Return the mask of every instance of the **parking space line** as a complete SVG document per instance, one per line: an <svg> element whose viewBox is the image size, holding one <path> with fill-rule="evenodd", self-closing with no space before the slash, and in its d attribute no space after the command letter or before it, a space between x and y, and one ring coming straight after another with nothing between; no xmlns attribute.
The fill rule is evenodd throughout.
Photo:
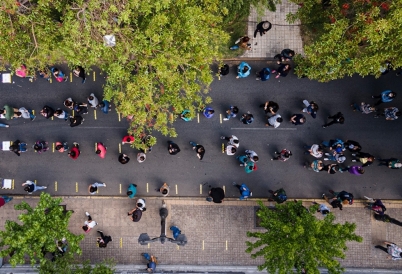
<svg viewBox="0 0 402 274"><path fill-rule="evenodd" d="M265 128L231 128L231 130L266 130L283 131L295 131L298 129L294 128L277 128L267 127Z"/></svg>
<svg viewBox="0 0 402 274"><path fill-rule="evenodd" d="M202 194L202 184L200 184L200 194Z"/></svg>
<svg viewBox="0 0 402 274"><path fill-rule="evenodd" d="M15 182L13 178L12 183L12 189L14 189L15 183L14 185Z"/></svg>
<svg viewBox="0 0 402 274"><path fill-rule="evenodd" d="M176 195L178 194L178 185L177 184L175 185Z"/></svg>
<svg viewBox="0 0 402 274"><path fill-rule="evenodd" d="M204 250L204 239L202 242L202 250Z"/></svg>
<svg viewBox="0 0 402 274"><path fill-rule="evenodd" d="M149 183L146 184L146 190L148 194L149 191Z"/></svg>
<svg viewBox="0 0 402 274"><path fill-rule="evenodd" d="M226 194L225 186L223 186L223 189Z"/></svg>
<svg viewBox="0 0 402 274"><path fill-rule="evenodd" d="M197 120L199 124L200 122L200 118L198 117L200 117L198 112L197 115Z"/></svg>
<svg viewBox="0 0 402 274"><path fill-rule="evenodd" d="M226 239L226 250L228 250L228 241Z"/></svg>
<svg viewBox="0 0 402 274"><path fill-rule="evenodd" d="M122 248L123 242L122 238L120 238L120 248Z"/></svg>
<svg viewBox="0 0 402 274"><path fill-rule="evenodd" d="M123 185L119 184L119 189L121 195L122 192L122 186Z"/></svg>
<svg viewBox="0 0 402 274"><path fill-rule="evenodd" d="M119 112L118 113L118 119L120 123L121 121L121 116Z"/></svg>
<svg viewBox="0 0 402 274"><path fill-rule="evenodd" d="M97 120L97 113L95 108L94 111L94 119Z"/></svg>
<svg viewBox="0 0 402 274"><path fill-rule="evenodd" d="M78 194L78 182L76 182L76 191Z"/></svg>
<svg viewBox="0 0 402 274"><path fill-rule="evenodd" d="M55 143L52 143L52 151L54 154L55 148Z"/></svg>
<svg viewBox="0 0 402 274"><path fill-rule="evenodd" d="M94 70L93 72L93 80L95 83L96 79L96 74Z"/></svg>
<svg viewBox="0 0 402 274"><path fill-rule="evenodd" d="M220 124L222 124L222 114L220 114Z"/></svg>
<svg viewBox="0 0 402 274"><path fill-rule="evenodd" d="M70 83L73 81L72 72L70 72Z"/></svg>
<svg viewBox="0 0 402 274"><path fill-rule="evenodd" d="M118 148L119 146L119 154L121 154L122 149L121 148L121 144L120 142Z"/></svg>
<svg viewBox="0 0 402 274"><path fill-rule="evenodd" d="M57 193L57 181L55 181L55 190Z"/></svg>

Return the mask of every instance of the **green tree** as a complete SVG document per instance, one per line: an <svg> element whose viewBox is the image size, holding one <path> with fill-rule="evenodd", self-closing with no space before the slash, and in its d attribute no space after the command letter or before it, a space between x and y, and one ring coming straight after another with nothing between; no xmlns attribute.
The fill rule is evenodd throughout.
<svg viewBox="0 0 402 274"><path fill-rule="evenodd" d="M78 243L83 239L83 235L75 235L68 230L68 225L71 215L71 211L65 211L60 205L62 198L52 198L49 194L41 192L40 200L34 208L24 201L14 206L16 210L22 210L26 211L18 216L18 222L7 220L5 224L5 230L0 232L0 246L2 249L0 253L0 257L10 256L10 264L14 266L25 263L25 256L29 257L31 265L35 264L38 259L41 264L48 260L44 257L47 252L52 252L56 251L56 240L60 240L65 237L68 242L70 254L81 254L81 250Z"/></svg>
<svg viewBox="0 0 402 274"><path fill-rule="evenodd" d="M72 253L67 252L61 257L57 257L57 259L53 261L49 260L45 260L39 267L39 273L44 274L52 274L56 273L71 274L111 274L115 273L114 268L115 264L113 260L107 260L101 263L95 264L95 266L91 265L89 260L85 260L84 262L80 262L76 259Z"/></svg>
<svg viewBox="0 0 402 274"><path fill-rule="evenodd" d="M305 38L304 56L296 56L295 61L297 65L295 71L298 75L321 81L327 81L357 74L363 76L374 75L378 78L381 74L381 70L385 68L387 60L395 67L402 67L402 58L399 53L402 46L402 41L399 34L402 24L400 19L402 15L402 0L386 0L382 1L360 0L292 0L290 1L301 5L296 14L288 14L288 21L292 23L297 19L301 20Z"/></svg>
<svg viewBox="0 0 402 274"><path fill-rule="evenodd" d="M268 273L276 273L280 274L289 273L294 273L292 268L296 267L299 274L303 266L310 273L320 273L317 267L324 267L328 269L329 273L341 273L343 270L336 258L345 258L344 252L347 248L346 243L350 241L362 242L362 238L354 233L356 226L354 223L334 224L335 216L331 213L321 220L314 217L319 205L313 205L308 209L302 206L301 201L295 202L289 202L278 205L274 209L266 208L260 200L259 203L260 208L256 215L261 219L260 225L267 230L263 232L247 232L248 237L257 238L254 242L247 241L247 253L251 253L252 258L263 256L265 262L257 268L261 271L266 269Z"/></svg>

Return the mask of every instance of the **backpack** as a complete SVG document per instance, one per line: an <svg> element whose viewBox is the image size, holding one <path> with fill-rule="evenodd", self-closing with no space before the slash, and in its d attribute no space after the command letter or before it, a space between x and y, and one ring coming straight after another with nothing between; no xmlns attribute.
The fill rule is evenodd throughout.
<svg viewBox="0 0 402 274"><path fill-rule="evenodd" d="M287 200L287 196L285 190L281 188L282 189L277 190L276 193L275 199L277 203L282 203L286 201Z"/></svg>
<svg viewBox="0 0 402 274"><path fill-rule="evenodd" d="M142 212L141 210L137 208L133 213L132 215L133 219L133 222L139 222L142 216Z"/></svg>

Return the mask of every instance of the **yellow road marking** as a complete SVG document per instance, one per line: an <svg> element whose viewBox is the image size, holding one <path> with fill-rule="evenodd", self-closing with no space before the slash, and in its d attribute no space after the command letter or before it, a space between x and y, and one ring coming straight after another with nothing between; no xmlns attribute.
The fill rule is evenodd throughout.
<svg viewBox="0 0 402 274"><path fill-rule="evenodd" d="M32 110L32 114L35 115L35 110Z"/></svg>
<svg viewBox="0 0 402 274"><path fill-rule="evenodd" d="M226 239L226 250L228 250L228 241Z"/></svg>
<svg viewBox="0 0 402 274"><path fill-rule="evenodd" d="M72 82L72 72L70 72L70 82Z"/></svg>
<svg viewBox="0 0 402 274"><path fill-rule="evenodd" d="M200 122L200 118L198 117L200 117L198 112L197 115L197 120L199 124Z"/></svg>
<svg viewBox="0 0 402 274"><path fill-rule="evenodd" d="M222 114L220 114L220 122L222 125Z"/></svg>
<svg viewBox="0 0 402 274"><path fill-rule="evenodd" d="M55 148L55 143L52 143L52 151L54 154Z"/></svg>
<svg viewBox="0 0 402 274"><path fill-rule="evenodd" d="M149 191L149 184L147 182L146 188L148 194Z"/></svg>
<svg viewBox="0 0 402 274"><path fill-rule="evenodd" d="M97 119L97 113L95 108L94 110L94 117L96 121Z"/></svg>
<svg viewBox="0 0 402 274"><path fill-rule="evenodd" d="M121 237L120 240L120 248L122 248L123 242Z"/></svg>
<svg viewBox="0 0 402 274"><path fill-rule="evenodd" d="M226 193L225 189L225 186L223 186L224 193L225 191Z"/></svg>
<svg viewBox="0 0 402 274"><path fill-rule="evenodd" d="M120 183L119 187L120 191L120 195L122 192L122 185Z"/></svg>
<svg viewBox="0 0 402 274"><path fill-rule="evenodd" d="M202 184L200 184L200 194L202 194Z"/></svg>
<svg viewBox="0 0 402 274"><path fill-rule="evenodd" d="M95 141L95 153L97 150L97 143Z"/></svg>
<svg viewBox="0 0 402 274"><path fill-rule="evenodd" d="M119 143L119 154L121 154L121 143Z"/></svg>
<svg viewBox="0 0 402 274"><path fill-rule="evenodd" d="M12 189L14 189L14 178L12 181Z"/></svg>
<svg viewBox="0 0 402 274"><path fill-rule="evenodd" d="M176 195L178 194L178 188L177 184L175 185Z"/></svg>
<svg viewBox="0 0 402 274"><path fill-rule="evenodd" d="M179 245L175 245L177 246L177 250L179 250Z"/></svg>
<svg viewBox="0 0 402 274"><path fill-rule="evenodd" d="M202 250L204 250L204 239L202 242Z"/></svg>
<svg viewBox="0 0 402 274"><path fill-rule="evenodd" d="M54 119L53 115L51 118L52 122Z"/></svg>
<svg viewBox="0 0 402 274"><path fill-rule="evenodd" d="M224 143L222 143L222 152L223 154L225 149L224 148Z"/></svg>
<svg viewBox="0 0 402 274"><path fill-rule="evenodd" d="M35 184L37 183L37 180L34 180Z"/></svg>
<svg viewBox="0 0 402 274"><path fill-rule="evenodd" d="M150 243L148 243L148 248L150 248Z"/></svg>
<svg viewBox="0 0 402 274"><path fill-rule="evenodd" d="M55 190L57 193L57 181L55 181Z"/></svg>
<svg viewBox="0 0 402 274"><path fill-rule="evenodd" d="M74 116L74 110L72 110L72 116Z"/></svg>
<svg viewBox="0 0 402 274"><path fill-rule="evenodd" d="M52 77L49 78L49 83L52 83Z"/></svg>
<svg viewBox="0 0 402 274"><path fill-rule="evenodd" d="M78 182L76 182L76 192L78 192Z"/></svg>
<svg viewBox="0 0 402 274"><path fill-rule="evenodd" d="M121 117L120 113L118 113L118 117L119 123L121 121Z"/></svg>
<svg viewBox="0 0 402 274"><path fill-rule="evenodd" d="M93 81L97 80L96 79L96 74L94 70L93 72Z"/></svg>

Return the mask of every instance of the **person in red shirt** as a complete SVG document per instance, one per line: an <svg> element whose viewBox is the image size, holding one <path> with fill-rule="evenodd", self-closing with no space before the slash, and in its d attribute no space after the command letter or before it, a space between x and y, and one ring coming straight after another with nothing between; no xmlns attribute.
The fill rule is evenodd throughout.
<svg viewBox="0 0 402 274"><path fill-rule="evenodd" d="M98 154L100 158L104 159L106 154L107 148L103 143L99 142L98 141L97 146L96 154Z"/></svg>
<svg viewBox="0 0 402 274"><path fill-rule="evenodd" d="M79 156L80 154L79 145L76 141L75 143L74 141L73 146L68 154L70 158L73 158L71 159L76 160Z"/></svg>
<svg viewBox="0 0 402 274"><path fill-rule="evenodd" d="M4 196L0 196L0 207L1 207L12 200L14 198L12 197L8 197L10 196L2 195Z"/></svg>
<svg viewBox="0 0 402 274"><path fill-rule="evenodd" d="M122 140L122 144L127 144L125 143L129 144L132 144L134 141L134 137L130 135L125 135L127 136L124 136Z"/></svg>

